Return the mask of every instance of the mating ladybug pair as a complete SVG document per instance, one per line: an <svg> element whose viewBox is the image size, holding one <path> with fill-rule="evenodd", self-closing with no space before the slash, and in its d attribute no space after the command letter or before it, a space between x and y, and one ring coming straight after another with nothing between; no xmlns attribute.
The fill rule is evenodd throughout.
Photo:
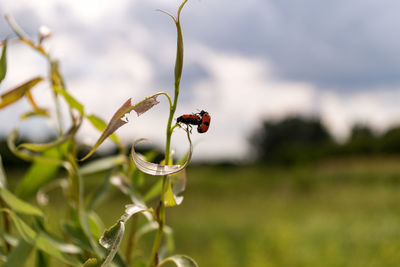
<svg viewBox="0 0 400 267"><path fill-rule="evenodd" d="M208 112L207 112L203 110L201 112L193 114L185 114L177 118L177 123L182 123L188 125L188 127L191 127L191 125L197 125L197 131L200 133L206 133L209 127L211 118Z"/></svg>

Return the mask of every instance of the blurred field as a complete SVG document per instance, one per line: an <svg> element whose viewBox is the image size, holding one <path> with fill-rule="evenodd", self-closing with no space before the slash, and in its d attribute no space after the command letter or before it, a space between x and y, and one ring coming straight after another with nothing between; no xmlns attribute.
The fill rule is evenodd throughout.
<svg viewBox="0 0 400 267"><path fill-rule="evenodd" d="M222 267L313 266L400 266L400 158L355 158L326 161L311 165L286 168L282 167L249 166L237 167L193 166L188 171L188 182L184 201L181 206L167 209L167 222L175 231L176 253L191 255L203 267ZM105 203L98 211L108 227L122 214L123 204L128 203L128 199L115 191L112 200ZM53 205L47 208L49 212L57 214L59 205L53 195ZM92 187L101 177L89 177L86 182ZM153 239L150 235L145 243Z"/></svg>
<svg viewBox="0 0 400 267"><path fill-rule="evenodd" d="M181 207L170 210L168 222L174 227L176 235L177 251L193 256L201 266L209 267L230 266L230 267L303 266L400 266L400 159L375 158L373 159L348 159L326 162L315 165L290 168L243 167L221 168L191 168L188 175L189 179L186 197Z"/></svg>

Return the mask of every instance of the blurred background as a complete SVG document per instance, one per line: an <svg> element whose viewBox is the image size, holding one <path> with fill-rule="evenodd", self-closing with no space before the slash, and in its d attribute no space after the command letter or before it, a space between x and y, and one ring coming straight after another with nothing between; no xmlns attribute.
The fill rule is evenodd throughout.
<svg viewBox="0 0 400 267"><path fill-rule="evenodd" d="M400 35L399 2L394 0L372 1L350 0L326 1L308 0L297 1L243 0L189 0L181 16L185 47L185 60L177 115L205 110L211 114L211 126L206 134L193 133L195 148L192 165L188 171L188 183L183 205L169 211L169 224L175 229L177 252L189 254L203 266L400 266L400 261L400 86ZM175 14L179 1L173 0L55 1L1 0L0 14L11 14L28 35L35 37L41 24L51 28L52 36L45 44L53 56L58 58L69 92L84 104L87 112L96 114L107 120L130 97L138 101L159 91L173 92L173 72L176 44L175 27L170 18L156 9L161 9ZM7 170L21 163L6 150L5 138L18 125L26 139L45 141L55 135L51 121L36 119L21 123L18 117L30 107L23 100L0 111L1 153ZM12 44L8 52L8 73L0 88L3 92L31 78L48 72L45 60L23 44ZM119 136L128 144L141 137L150 138L158 148L162 149L167 115L167 102L162 98L161 104L140 117L131 116L131 122L118 131ZM87 123L78 132L82 142L92 146L100 134ZM42 107L51 102L47 83L43 83L32 92ZM178 132L172 139L178 156L186 152L187 144L183 134ZM5 20L0 19L0 38L13 34ZM107 142L100 147L103 154L111 153L114 148ZM110 225L120 213L112 211L109 219Z"/></svg>

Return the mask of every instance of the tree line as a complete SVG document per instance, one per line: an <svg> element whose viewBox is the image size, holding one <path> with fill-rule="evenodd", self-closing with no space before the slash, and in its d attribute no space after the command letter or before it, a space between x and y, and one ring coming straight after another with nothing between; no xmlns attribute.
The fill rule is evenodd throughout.
<svg viewBox="0 0 400 267"><path fill-rule="evenodd" d="M381 133L377 133L370 126L359 124L354 125L348 138L345 142L338 142L324 125L319 118L306 118L298 116L291 116L278 121L274 120L266 120L261 123L261 127L253 131L248 140L251 145L251 152L255 158L256 162L262 163L281 164L292 164L332 157L367 155L400 155L400 124L392 127ZM7 146L6 137L0 138L0 154L5 165L12 166L22 166L28 163L13 155L9 150ZM153 146L147 150L157 150ZM84 155L86 151L81 151L80 154ZM109 151L112 154L116 151Z"/></svg>
<svg viewBox="0 0 400 267"><path fill-rule="evenodd" d="M319 118L306 118L296 116L285 118L279 121L265 120L259 129L255 130L249 139L253 152L258 162L289 164L297 163L332 157L366 155L387 155L400 154L400 125L392 127L381 133L377 133L370 126L359 124L354 125L348 138L345 142L338 142L324 125Z"/></svg>

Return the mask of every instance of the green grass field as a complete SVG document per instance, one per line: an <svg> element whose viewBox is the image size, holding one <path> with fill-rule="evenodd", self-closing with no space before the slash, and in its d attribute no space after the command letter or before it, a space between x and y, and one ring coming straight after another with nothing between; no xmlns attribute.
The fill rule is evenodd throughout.
<svg viewBox="0 0 400 267"><path fill-rule="evenodd" d="M252 167L220 168L192 168L189 172L188 186L185 200L181 207L170 210L169 223L175 228L177 251L193 256L201 266L211 267L228 266L244 266L255 267L280 266L400 266L400 159L362 159L348 159L321 163L314 166L306 166L287 169L281 168Z"/></svg>
<svg viewBox="0 0 400 267"><path fill-rule="evenodd" d="M176 253L189 255L195 259L201 267L225 267L308 266L380 266L400 266L400 158L365 158L363 159L345 159L326 161L310 165L287 168L281 167L250 166L234 167L194 166L189 168L185 199L181 206L167 209L167 224L174 228ZM114 190L112 199L97 210L107 227L114 223L123 211L123 205L130 201ZM45 210L54 214L55 222L50 222L56 230L61 203L57 203L57 192L54 193L52 205ZM140 245L146 246L142 251L145 259L147 249L151 244L152 236L150 235ZM87 184L92 186L103 178L94 176L86 179Z"/></svg>

